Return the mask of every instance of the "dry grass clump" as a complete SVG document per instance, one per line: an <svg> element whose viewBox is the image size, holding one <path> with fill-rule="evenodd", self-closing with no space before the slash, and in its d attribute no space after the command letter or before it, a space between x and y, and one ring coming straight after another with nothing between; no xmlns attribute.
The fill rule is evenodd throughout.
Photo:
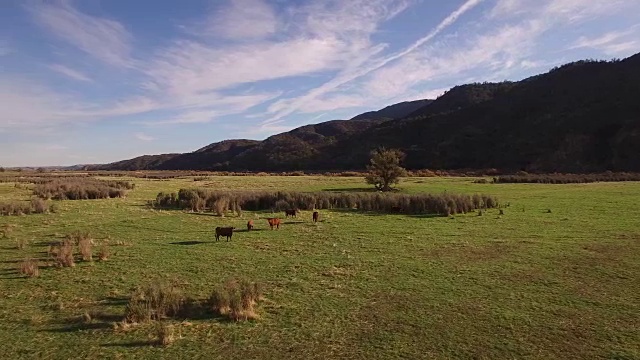
<svg viewBox="0 0 640 360"><path fill-rule="evenodd" d="M155 320L160 320L177 314L180 310L185 300L185 298L180 288L175 283L161 282L156 282L144 287L135 290L130 299L125 311L125 322L132 323L143 323Z"/></svg>
<svg viewBox="0 0 640 360"><path fill-rule="evenodd" d="M173 325L169 324L165 324L159 323L156 328L156 332L158 344L164 346L168 346L172 344L175 340L175 329Z"/></svg>
<svg viewBox="0 0 640 360"><path fill-rule="evenodd" d="M83 232L78 232L68 235L68 240L74 243L78 246L78 249L83 261L92 261L92 255L93 241L89 233Z"/></svg>
<svg viewBox="0 0 640 360"><path fill-rule="evenodd" d="M20 273L29 277L35 277L39 276L39 267L38 262L30 258L26 258L22 263L21 262L18 269L19 273Z"/></svg>
<svg viewBox="0 0 640 360"><path fill-rule="evenodd" d="M20 238L16 240L16 247L18 250L22 250L29 244L29 240L28 240L24 238Z"/></svg>
<svg viewBox="0 0 640 360"><path fill-rule="evenodd" d="M101 261L107 261L110 256L110 251L107 243L102 243L98 251L97 256L100 262Z"/></svg>
<svg viewBox="0 0 640 360"><path fill-rule="evenodd" d="M59 244L50 246L48 252L49 256L53 258L53 261L56 267L75 267L75 261L73 251L74 247L74 243L70 239L66 239Z"/></svg>
<svg viewBox="0 0 640 360"><path fill-rule="evenodd" d="M386 213L418 214L439 214L445 216L469 212L479 209L495 208L499 204L494 197L486 195L438 194L398 194L367 192L314 192L310 193L288 192L242 191L228 192L205 189L181 189L177 196L160 193L151 205L160 208L174 208L194 210L194 204L198 204L198 211L210 209L221 215L228 211L230 205L251 211L295 209L356 209L363 211ZM204 200L205 208L200 207Z"/></svg>
<svg viewBox="0 0 640 360"><path fill-rule="evenodd" d="M216 288L211 295L208 302L210 307L215 313L236 321L257 319L258 317L255 311L255 307L261 298L261 290L258 284L243 280L231 279L224 284Z"/></svg>

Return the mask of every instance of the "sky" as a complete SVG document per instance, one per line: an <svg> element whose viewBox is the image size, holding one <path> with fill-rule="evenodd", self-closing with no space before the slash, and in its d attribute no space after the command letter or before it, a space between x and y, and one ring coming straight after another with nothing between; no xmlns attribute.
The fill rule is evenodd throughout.
<svg viewBox="0 0 640 360"><path fill-rule="evenodd" d="M0 166L44 166L107 163L141 155L192 151L216 141L235 138L260 139L307 124L352 117L365 111L376 110L397 102L437 97L453 86L473 82L518 80L547 71L558 64L587 58L598 59L625 58L640 51L640 0L188 0L0 0Z"/></svg>

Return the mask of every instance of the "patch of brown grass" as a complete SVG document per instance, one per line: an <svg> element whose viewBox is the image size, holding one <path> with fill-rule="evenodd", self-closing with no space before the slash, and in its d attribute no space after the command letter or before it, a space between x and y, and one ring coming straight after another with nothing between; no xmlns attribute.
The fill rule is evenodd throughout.
<svg viewBox="0 0 640 360"><path fill-rule="evenodd" d="M29 277L35 277L39 276L39 267L38 262L30 258L26 258L22 263L20 263L18 271L20 273Z"/></svg>

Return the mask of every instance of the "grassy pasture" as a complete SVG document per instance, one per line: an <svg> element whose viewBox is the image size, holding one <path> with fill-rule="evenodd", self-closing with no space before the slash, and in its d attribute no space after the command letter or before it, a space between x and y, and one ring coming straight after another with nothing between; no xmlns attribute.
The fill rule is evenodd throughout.
<svg viewBox="0 0 640 360"><path fill-rule="evenodd" d="M521 184L475 184L472 178L408 178L400 184L404 192L486 193L509 205L500 217L497 209L447 218L370 214L341 211L321 211L321 223L311 223L311 212L303 211L298 219L285 219L280 230L270 231L265 219L272 214L244 212L242 218L149 209L143 205L160 191L169 192L186 187L304 191L351 191L365 188L362 178L243 176L161 180L129 179L137 185L124 199L60 201L54 214L0 217L0 230L11 224L11 230L0 241L0 337L2 358L78 359L87 358L325 359L330 358L419 358L640 359L640 182L557 185ZM205 300L217 285L234 276L262 283L265 300L257 307L261 320L237 323L208 318L169 319L178 340L168 347L154 346L156 330L153 324L115 331L111 324L121 320L128 297L136 287L162 278L179 282L187 295ZM74 268L41 268L39 278L24 278L15 271L24 258L45 259L48 244L75 231L89 231L97 242L108 240L111 255L106 262L78 262ZM235 233L231 242L214 242L215 226L234 226L241 230L252 217L258 230ZM29 200L29 190L0 182L0 200ZM20 239L28 241L22 250L15 245ZM90 313L91 321L82 318Z"/></svg>

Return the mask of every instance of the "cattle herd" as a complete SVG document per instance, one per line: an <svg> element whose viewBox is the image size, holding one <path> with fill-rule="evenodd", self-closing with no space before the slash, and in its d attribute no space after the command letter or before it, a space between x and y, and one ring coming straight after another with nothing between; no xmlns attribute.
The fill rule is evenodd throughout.
<svg viewBox="0 0 640 360"><path fill-rule="evenodd" d="M220 236L226 237L228 242L231 240L235 227L216 227L215 232L216 241L219 241ZM281 218L266 218L267 221L272 231L274 228L279 229L281 222ZM296 209L291 209L289 210L285 210L285 218L290 216L296 218L299 211ZM319 219L319 211L314 211L312 215L312 220L315 224ZM247 231L250 231L254 229L254 223L252 219L247 222Z"/></svg>

